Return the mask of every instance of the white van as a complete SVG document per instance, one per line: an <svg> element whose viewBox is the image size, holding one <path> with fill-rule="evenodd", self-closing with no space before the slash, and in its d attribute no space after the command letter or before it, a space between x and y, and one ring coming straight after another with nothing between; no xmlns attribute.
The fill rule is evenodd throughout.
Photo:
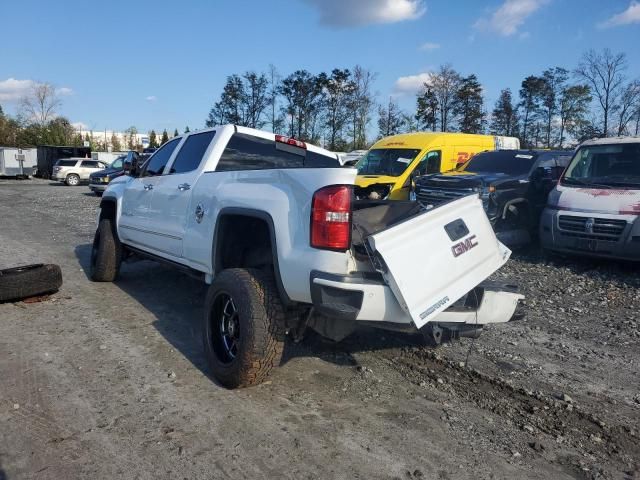
<svg viewBox="0 0 640 480"><path fill-rule="evenodd" d="M580 145L556 187L551 192L540 222L540 238L543 248L557 252L640 261L640 137L620 137L589 140Z"/></svg>

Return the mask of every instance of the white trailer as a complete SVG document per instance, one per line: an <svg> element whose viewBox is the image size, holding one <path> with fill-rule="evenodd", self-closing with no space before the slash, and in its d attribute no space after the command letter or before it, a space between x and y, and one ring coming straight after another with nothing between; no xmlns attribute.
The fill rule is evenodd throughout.
<svg viewBox="0 0 640 480"><path fill-rule="evenodd" d="M0 176L4 176L19 177L17 176L27 177L32 176L37 165L37 149L33 148L27 149L23 149L11 147L0 147Z"/></svg>

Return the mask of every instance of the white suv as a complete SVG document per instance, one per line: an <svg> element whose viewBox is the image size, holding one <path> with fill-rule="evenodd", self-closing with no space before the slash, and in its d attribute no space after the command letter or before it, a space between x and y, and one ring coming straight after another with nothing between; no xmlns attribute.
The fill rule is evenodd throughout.
<svg viewBox="0 0 640 480"><path fill-rule="evenodd" d="M59 159L54 166L52 179L64 182L67 186L77 186L83 181L89 181L91 174L107 168L107 164L96 160L80 158Z"/></svg>

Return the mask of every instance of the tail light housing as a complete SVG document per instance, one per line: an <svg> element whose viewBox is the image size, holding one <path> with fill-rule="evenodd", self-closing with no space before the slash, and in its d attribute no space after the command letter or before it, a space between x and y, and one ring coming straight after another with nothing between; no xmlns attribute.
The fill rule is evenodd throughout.
<svg viewBox="0 0 640 480"><path fill-rule="evenodd" d="M310 237L310 242L312 247L321 249L343 251L349 249L351 245L352 215L352 188L348 185L334 185L325 187L315 192L312 202Z"/></svg>

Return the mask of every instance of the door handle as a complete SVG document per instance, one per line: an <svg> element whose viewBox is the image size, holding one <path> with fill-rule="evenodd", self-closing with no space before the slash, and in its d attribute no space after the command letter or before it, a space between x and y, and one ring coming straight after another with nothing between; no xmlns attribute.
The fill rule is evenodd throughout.
<svg viewBox="0 0 640 480"><path fill-rule="evenodd" d="M144 191L149 191L153 189L153 185L152 184L148 184L144 185Z"/></svg>
<svg viewBox="0 0 640 480"><path fill-rule="evenodd" d="M190 189L191 188L190 184L186 183L185 183L178 185L177 189L178 188L181 191L186 191Z"/></svg>

